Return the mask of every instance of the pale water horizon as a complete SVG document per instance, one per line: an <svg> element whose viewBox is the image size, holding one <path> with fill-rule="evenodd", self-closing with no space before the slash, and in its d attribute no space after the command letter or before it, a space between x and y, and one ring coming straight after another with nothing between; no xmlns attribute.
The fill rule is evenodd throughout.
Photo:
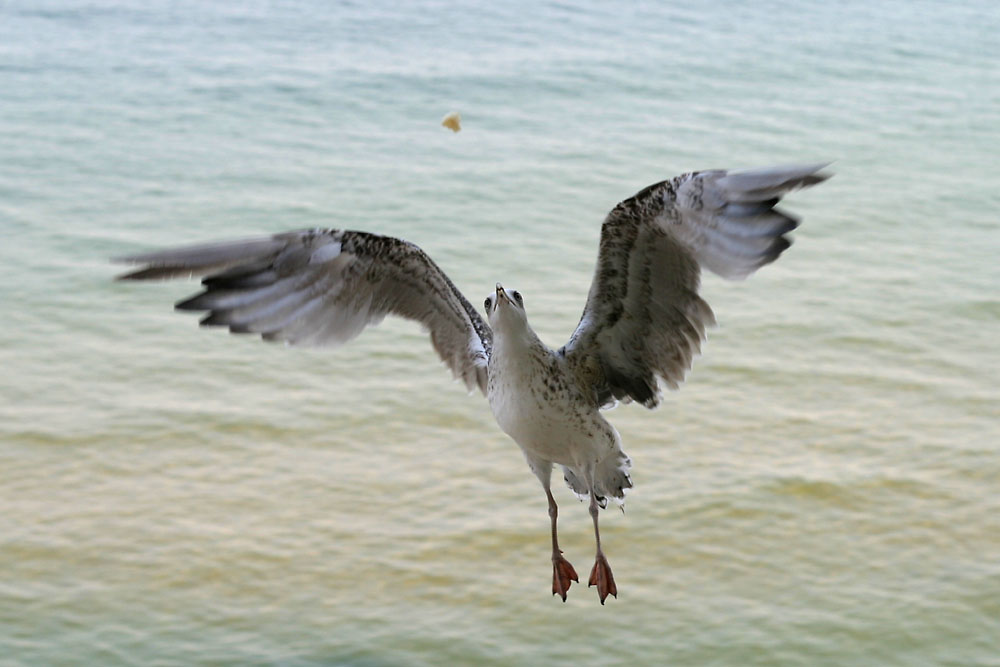
<svg viewBox="0 0 1000 667"><path fill-rule="evenodd" d="M586 665L1000 665L1000 370L999 11L991 2L625 4L503 3L235 3L13 0L0 10L0 665L120 665L257 664L308 665L571 664ZM620 594L602 607L593 588L574 584L565 605L552 595L545 496L517 448L496 426L485 401L450 378L417 325L390 319L338 350L286 348L199 327L171 305L196 291L195 281L135 285L114 282L113 256L166 246L313 227L353 228L403 237L422 246L477 305L498 280L523 292L531 321L547 344L562 345L576 324L589 287L601 221L609 209L644 186L686 171L829 160L834 179L789 197L783 208L804 218L791 250L743 283L706 276L702 292L719 319L685 384L655 411L624 405L609 414L635 464L627 511L602 514L602 539ZM594 555L587 509L560 485L560 541L584 579ZM459 134L439 126L451 110L463 115Z"/></svg>

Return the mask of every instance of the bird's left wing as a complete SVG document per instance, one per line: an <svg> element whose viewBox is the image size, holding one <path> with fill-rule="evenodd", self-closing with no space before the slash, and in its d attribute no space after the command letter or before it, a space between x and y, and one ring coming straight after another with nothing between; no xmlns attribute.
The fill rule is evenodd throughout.
<svg viewBox="0 0 1000 667"><path fill-rule="evenodd" d="M821 182L828 176L817 173L825 164L763 168L738 172L719 170L690 173L648 187L614 207L603 224L597 266L582 319L563 351L580 387L593 394L597 405L607 405L615 399L635 400L653 408L659 402L659 381L674 389L682 381L705 335L705 327L714 324L713 311L698 293L702 266L728 279L742 279L778 257L791 243L784 235L796 227L799 221L773 207L786 192Z"/></svg>
<svg viewBox="0 0 1000 667"><path fill-rule="evenodd" d="M180 310L209 311L200 324L207 326L227 326L233 333L260 333L264 339L306 345L334 345L348 341L389 313L420 322L428 331L437 354L468 387L486 392L487 362L492 346L492 330L448 277L418 246L400 239L356 231L336 230L304 230L252 239L184 247L118 258L114 260L138 264L143 267L118 278L124 280L145 280L204 275L202 292L175 305Z"/></svg>

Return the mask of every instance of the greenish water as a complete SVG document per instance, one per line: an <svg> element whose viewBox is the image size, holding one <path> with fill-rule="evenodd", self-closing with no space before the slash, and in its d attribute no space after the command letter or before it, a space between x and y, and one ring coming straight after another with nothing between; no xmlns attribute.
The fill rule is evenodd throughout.
<svg viewBox="0 0 1000 667"><path fill-rule="evenodd" d="M367 5L90 2L0 3L0 664L355 664L999 665L1000 661L1000 351L1000 235L997 157L1000 153L1000 14L991 2L787 3L589 7L540 3ZM535 327L549 344L561 344L576 324L589 284L601 218L616 202L649 183L690 169L836 159L834 180L791 198L788 208L806 217L790 252L744 284L706 278L704 292L720 322L684 387L654 413L630 405L610 413L636 466L627 514L605 513L601 533L621 594L601 608L594 590L574 586L565 605L551 596L546 500L514 444L497 429L484 401L450 380L416 326L390 320L339 350L296 350L206 331L170 309L194 284L116 285L108 256L165 245L315 226L362 228L415 240L478 302L498 279L523 291ZM579 571L589 571L593 546L587 510L561 488L561 543ZM456 136L437 124L452 108L463 113L464 130Z"/></svg>

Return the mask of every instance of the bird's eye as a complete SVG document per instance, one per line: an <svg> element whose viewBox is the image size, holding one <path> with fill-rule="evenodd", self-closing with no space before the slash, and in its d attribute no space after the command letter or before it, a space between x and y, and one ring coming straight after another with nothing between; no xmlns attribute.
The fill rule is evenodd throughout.
<svg viewBox="0 0 1000 667"><path fill-rule="evenodd" d="M492 303L492 299L489 297L487 297L484 302L484 306L486 311L488 312L491 308Z"/></svg>
<svg viewBox="0 0 1000 667"><path fill-rule="evenodd" d="M523 300L522 295L516 290L512 292L512 295L514 299L518 304L519 305L523 305Z"/></svg>

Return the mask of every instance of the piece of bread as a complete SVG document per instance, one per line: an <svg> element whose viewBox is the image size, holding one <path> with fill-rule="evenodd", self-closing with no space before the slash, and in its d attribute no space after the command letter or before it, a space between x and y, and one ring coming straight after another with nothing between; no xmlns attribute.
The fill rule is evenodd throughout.
<svg viewBox="0 0 1000 667"><path fill-rule="evenodd" d="M459 112L453 111L444 116L441 122L441 125L457 133L461 130L461 118Z"/></svg>

